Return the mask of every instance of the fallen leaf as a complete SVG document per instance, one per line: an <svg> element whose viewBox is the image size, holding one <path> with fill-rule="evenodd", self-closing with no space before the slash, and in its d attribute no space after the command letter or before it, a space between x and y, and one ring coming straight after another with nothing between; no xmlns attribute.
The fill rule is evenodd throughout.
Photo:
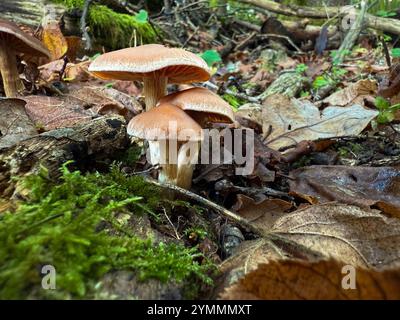
<svg viewBox="0 0 400 320"><path fill-rule="evenodd" d="M253 199L249 197L242 194L237 194L237 201L233 207L232 206L232 211L234 211L257 227L267 229L271 227L275 221L291 208L292 204L286 201L279 199L266 199L257 202Z"/></svg>
<svg viewBox="0 0 400 320"><path fill-rule="evenodd" d="M365 79L351 84L345 88L338 91L332 94L323 100L323 102L333 106L345 106L351 103L356 104L363 105L364 98L376 95L378 87L377 86L377 82L369 79Z"/></svg>
<svg viewBox="0 0 400 320"><path fill-rule="evenodd" d="M42 32L42 41L51 54L52 60L56 60L62 58L66 54L68 49L68 45L67 41L63 35L57 22L50 22L45 25Z"/></svg>
<svg viewBox="0 0 400 320"><path fill-rule="evenodd" d="M347 107L337 107L333 106L325 108L321 114L317 107L308 101L302 101L295 99L291 99L283 95L272 95L267 98L262 106L256 109L248 108L239 108L237 115L248 118L262 124L264 134L270 133L265 141L269 147L276 150L294 145L305 140L315 140L325 138L329 138L346 135L357 135L363 130L378 113L377 111L364 108L359 105L354 105Z"/></svg>
<svg viewBox="0 0 400 320"><path fill-rule="evenodd" d="M338 166L311 166L298 169L291 172L293 179L289 181L290 191L302 196L304 198L310 196L317 199L321 203L333 201L355 205L365 208L376 207L388 214L400 218L400 170L392 167L360 167Z"/></svg>
<svg viewBox="0 0 400 320"><path fill-rule="evenodd" d="M257 269L249 273L237 283L226 289L220 298L230 300L253 299L274 300L278 299L299 300L382 300L400 299L400 270L386 270L381 272L374 270L359 268L354 268L355 276L355 289L349 288L344 288L343 284L347 284L351 282L343 278L352 271L346 271L343 263L333 260L308 261L292 260L281 260L259 265Z"/></svg>
<svg viewBox="0 0 400 320"><path fill-rule="evenodd" d="M77 54L81 47L82 39L81 37L75 36L69 36L65 37L65 41L66 39L68 49L66 54L70 62L74 62L77 56Z"/></svg>
<svg viewBox="0 0 400 320"><path fill-rule="evenodd" d="M9 99L0 99L0 149L6 148L11 146L15 144L20 141L24 140L38 134L35 126L32 121L29 117L25 110L25 101L20 99Z"/></svg>
<svg viewBox="0 0 400 320"><path fill-rule="evenodd" d="M77 101L72 98L67 99L65 98L42 96L26 96L22 98L26 101L26 110L30 118L33 120L37 127L40 127L46 131L76 125L74 124L85 122L91 120L95 114L89 110L84 109L81 101Z"/></svg>
<svg viewBox="0 0 400 320"><path fill-rule="evenodd" d="M333 258L355 266L363 266L381 268L400 265L400 220L393 218L389 218L381 214L376 210L368 210L349 205L327 203L322 205L316 205L293 212L278 219L269 231L273 235L281 237L285 240L307 248L324 256Z"/></svg>

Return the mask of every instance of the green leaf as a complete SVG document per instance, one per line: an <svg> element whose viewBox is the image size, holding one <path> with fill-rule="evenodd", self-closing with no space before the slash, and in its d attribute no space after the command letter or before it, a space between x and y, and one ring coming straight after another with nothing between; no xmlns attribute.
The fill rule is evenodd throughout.
<svg viewBox="0 0 400 320"><path fill-rule="evenodd" d="M208 51L204 51L200 56L206 62L209 67L211 67L216 63L222 61L220 54L215 50L206 50Z"/></svg>
<svg viewBox="0 0 400 320"><path fill-rule="evenodd" d="M135 20L140 23L147 23L148 19L148 12L145 10L141 9L135 16Z"/></svg>
<svg viewBox="0 0 400 320"><path fill-rule="evenodd" d="M327 79L323 76L319 76L317 77L316 77L313 83L313 87L314 89L318 89L328 85L330 83L328 79Z"/></svg>
<svg viewBox="0 0 400 320"><path fill-rule="evenodd" d="M376 12L376 15L382 17L388 17L395 16L396 14L396 13L392 11L380 10Z"/></svg>
<svg viewBox="0 0 400 320"><path fill-rule="evenodd" d="M378 110L382 111L389 108L390 107L390 103L387 100L380 96L379 96L375 98L375 104Z"/></svg>
<svg viewBox="0 0 400 320"><path fill-rule="evenodd" d="M308 68L308 66L303 63L299 64L296 67L296 72L300 74L304 73Z"/></svg>
<svg viewBox="0 0 400 320"><path fill-rule="evenodd" d="M392 57L397 58L399 58L400 56L400 48L392 48L391 52L392 56Z"/></svg>

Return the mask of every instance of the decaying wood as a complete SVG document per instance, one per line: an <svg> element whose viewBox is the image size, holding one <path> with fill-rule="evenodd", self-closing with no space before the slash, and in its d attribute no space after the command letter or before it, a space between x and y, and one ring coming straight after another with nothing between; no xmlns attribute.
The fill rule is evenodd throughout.
<svg viewBox="0 0 400 320"><path fill-rule="evenodd" d="M268 0L237 0L240 2L260 7L269 11L283 15L310 18L325 19L337 16L341 18L348 15L349 11L340 9L344 7L306 7L295 5L286 5ZM386 32L400 35L400 20L389 18L379 17L366 13L365 16L365 22L367 27ZM359 11L355 9L355 13L358 15Z"/></svg>
<svg viewBox="0 0 400 320"><path fill-rule="evenodd" d="M286 35L288 39L298 44L305 42L309 40L315 42L321 31L322 27L308 24L309 20L295 21L287 21L284 20L280 21L287 31L288 31L289 35ZM336 26L328 26L328 49L337 49L340 44L340 34ZM233 23L241 26L259 33L261 37L264 36L263 33L262 27L248 22L237 19L233 19ZM269 30L268 35L276 34L281 35L273 30Z"/></svg>
<svg viewBox="0 0 400 320"><path fill-rule="evenodd" d="M361 9L353 24L352 24L345 37L338 51L338 55L335 59L336 63L341 63L345 57L345 53L351 50L355 44L364 24L364 20L367 8L367 5L366 1L361 1Z"/></svg>
<svg viewBox="0 0 400 320"><path fill-rule="evenodd" d="M13 0L11 1L0 1L0 18L10 20L20 24L28 26L34 28L34 29L40 26L44 17L48 16L51 17L51 20L58 20L65 11L65 6L59 5L52 3L48 0Z"/></svg>
<svg viewBox="0 0 400 320"><path fill-rule="evenodd" d="M97 118L84 124L69 128L64 128L50 131L20 142L13 146L0 151L0 195L6 197L11 196L15 190L15 178L28 174L37 172L42 165L48 169L50 178L58 178L60 174L59 168L64 163L69 160L75 161L79 168L83 168L94 161L103 159L112 158L118 150L122 150L128 143L124 118L116 115Z"/></svg>
<svg viewBox="0 0 400 320"><path fill-rule="evenodd" d="M289 97L294 97L301 92L301 91L307 84L308 79L295 72L285 72L280 75L264 92L260 94L257 98L261 101L265 100L269 96L275 94L281 94L285 95Z"/></svg>

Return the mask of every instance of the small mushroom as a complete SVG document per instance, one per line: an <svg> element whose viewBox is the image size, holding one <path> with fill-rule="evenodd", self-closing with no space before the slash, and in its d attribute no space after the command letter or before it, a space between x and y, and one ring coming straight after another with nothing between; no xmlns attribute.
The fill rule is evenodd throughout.
<svg viewBox="0 0 400 320"><path fill-rule="evenodd" d="M159 104L169 103L177 106L187 113L203 127L204 127L209 123L233 123L235 119L234 113L230 105L216 94L205 88L195 87L164 96L159 102Z"/></svg>
<svg viewBox="0 0 400 320"><path fill-rule="evenodd" d="M162 104L162 105L140 114L131 119L128 125L127 130L128 134L149 141L150 161L153 165L160 165L159 181L173 184L186 189L189 189L191 185L194 166L198 158L199 151L202 138L202 129L194 120L178 107L170 104Z"/></svg>
<svg viewBox="0 0 400 320"><path fill-rule="evenodd" d="M103 54L92 62L88 70L96 76L103 79L130 80L140 80L144 82L144 91L146 110L148 111L156 105L159 99L166 95L166 89L167 83L179 84L206 81L210 78L210 72L206 63L203 59L192 53L182 49L174 48L168 48L162 45L156 44L149 44L136 47L119 50Z"/></svg>
<svg viewBox="0 0 400 320"><path fill-rule="evenodd" d="M48 51L39 40L24 32L14 23L9 21L0 19L0 69L3 81L4 90L7 97L16 97L22 88L22 83L19 77L19 73L17 67L17 61L16 57L18 53L24 53L33 56L45 56L50 57L50 53Z"/></svg>

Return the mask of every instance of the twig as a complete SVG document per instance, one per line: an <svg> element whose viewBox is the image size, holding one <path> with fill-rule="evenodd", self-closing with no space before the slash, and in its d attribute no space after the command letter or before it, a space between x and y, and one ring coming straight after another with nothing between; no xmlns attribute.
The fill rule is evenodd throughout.
<svg viewBox="0 0 400 320"><path fill-rule="evenodd" d="M66 54L63 59L63 65L59 72L59 81L62 81L64 73L68 63L68 58Z"/></svg>
<svg viewBox="0 0 400 320"><path fill-rule="evenodd" d="M232 90L228 89L224 89L224 93L226 93L228 94L236 97L242 99L255 103L260 103L260 100L254 97L250 97L244 94L240 93L233 92ZM219 88L218 86L208 81L202 84L205 85L203 86L216 90L220 89Z"/></svg>
<svg viewBox="0 0 400 320"><path fill-rule="evenodd" d="M264 34L262 35L257 36L260 37L273 37L285 39L298 53L303 54L305 53L296 45L295 44L288 36L275 34Z"/></svg>
<svg viewBox="0 0 400 320"><path fill-rule="evenodd" d="M176 237L179 241L181 239L175 227L172 222L168 216L167 212L166 211L164 207L163 210L163 211L166 218L172 227L172 228L174 231Z"/></svg>
<svg viewBox="0 0 400 320"><path fill-rule="evenodd" d="M88 14L90 3L93 1L91 0L85 0L85 1L81 18L80 22L80 26L82 33L82 37L86 44L85 45L85 50L88 51L92 49L91 40L88 32L88 28L86 25L86 19Z"/></svg>
<svg viewBox="0 0 400 320"><path fill-rule="evenodd" d="M156 181L152 179L146 179L146 181L164 189L167 189L174 192L198 202L203 205L209 208L214 210L228 219L235 222L245 228L256 234L260 235L264 235L266 233L261 229L256 227L251 224L245 219L238 215L213 202L198 195L190 191L171 184L163 184Z"/></svg>

